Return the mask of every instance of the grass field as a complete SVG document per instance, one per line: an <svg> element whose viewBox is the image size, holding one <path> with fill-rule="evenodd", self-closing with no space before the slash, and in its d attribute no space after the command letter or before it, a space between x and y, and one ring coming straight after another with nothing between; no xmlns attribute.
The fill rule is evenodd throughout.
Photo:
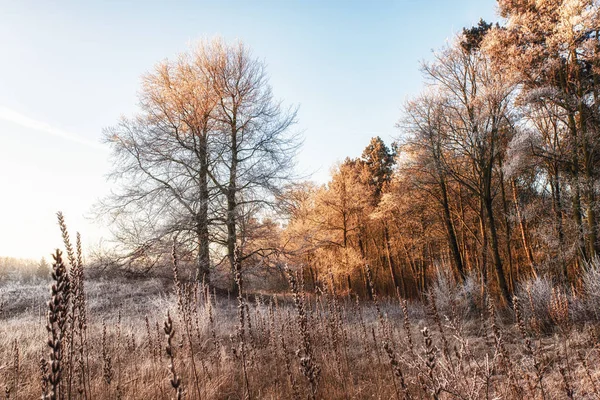
<svg viewBox="0 0 600 400"><path fill-rule="evenodd" d="M544 302L537 287L529 290L530 298L516 303L518 314L489 304L485 309L471 304L465 292L443 293L448 287L437 285L428 302L406 302L397 298L365 300L335 294L327 283L317 294L305 292L293 273L291 295L260 294L230 298L219 296L201 284L154 279L94 279L70 286L73 293L61 317L65 322L49 323L47 302L52 298L49 281L31 280L27 283L4 281L0 284L0 381L9 399L53 398L152 399L188 398L193 399L261 399L316 398L323 399L456 398L460 399L579 398L598 398L599 357L598 350L598 323L576 315L574 298L552 292L546 310L531 310ZM61 346L49 346L49 340L60 341ZM55 290L53 301L60 295Z"/></svg>

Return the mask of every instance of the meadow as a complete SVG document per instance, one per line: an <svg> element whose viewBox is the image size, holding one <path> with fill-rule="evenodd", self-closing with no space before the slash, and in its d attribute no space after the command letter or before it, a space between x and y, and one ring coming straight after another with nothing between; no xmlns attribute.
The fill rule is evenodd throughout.
<svg viewBox="0 0 600 400"><path fill-rule="evenodd" d="M241 274L236 274L243 289L238 297L216 292L201 282L179 280L178 261L174 258L172 279L87 276L77 258L68 249L73 266L56 252L51 281L39 278L24 280L4 279L0 284L0 382L7 398L148 399L186 398L191 399L439 399L598 398L599 358L597 342L600 332L596 309L600 273L594 268L588 269L579 292L561 292L545 279L532 280L523 285L512 310L490 300L482 302L475 285L458 286L441 275L423 300L408 301L399 297L360 299L351 293L337 293L331 281L325 282L316 290L304 290L302 273L288 271L289 293L245 293Z"/></svg>

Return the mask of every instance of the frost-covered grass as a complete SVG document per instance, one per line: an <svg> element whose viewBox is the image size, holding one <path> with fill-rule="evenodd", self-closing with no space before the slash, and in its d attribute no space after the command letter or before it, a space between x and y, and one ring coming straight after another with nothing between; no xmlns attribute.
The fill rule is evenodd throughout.
<svg viewBox="0 0 600 400"><path fill-rule="evenodd" d="M88 316L83 361L79 357L77 339L71 356L66 345L63 361L62 390L66 395L70 385L72 398L175 398L175 391L170 382L172 375L163 326L169 312L175 332L172 341L174 369L186 399L307 398L314 394L318 399L375 398L569 398L597 398L600 361L597 345L599 328L595 322L586 323L571 316L566 322L550 316L544 330L536 320L553 311L530 310L526 301L519 300L522 327L508 310L493 315L480 307L470 293L478 291L467 286L453 288L449 282L439 281L435 288L436 307L416 301L406 303L406 309L397 298L379 299L377 303L347 297L333 297L327 290L319 295L297 293L303 313L295 306L291 295L242 297L242 308L236 299L209 296L201 284L181 284L178 299L172 284L156 279L121 279L85 281ZM49 359L45 314L50 282L38 281L29 283L3 282L0 291L4 307L0 320L0 383L10 392L10 398L35 398L41 396L40 358ZM545 282L530 282L536 308L557 296ZM586 302L582 294L569 294L569 305ZM245 322L241 330L240 314ZM302 314L306 324L302 329ZM244 369L248 378L245 385Z"/></svg>

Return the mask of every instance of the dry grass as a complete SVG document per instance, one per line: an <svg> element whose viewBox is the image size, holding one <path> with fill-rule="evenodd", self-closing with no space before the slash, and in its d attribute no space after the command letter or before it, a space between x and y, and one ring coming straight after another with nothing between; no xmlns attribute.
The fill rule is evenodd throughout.
<svg viewBox="0 0 600 400"><path fill-rule="evenodd" d="M55 253L51 288L45 283L0 283L0 384L6 398L91 399L368 399L444 399L599 398L600 357L598 343L600 328L596 316L595 269L585 279L585 290L567 292L540 281L524 284L513 310L498 310L496 304L472 297L469 290L439 281L425 303L380 297L373 293L373 301L362 301L350 295L338 295L331 277L314 293L305 292L301 274L287 270L291 294L246 296L239 264L235 276L241 294L232 299L217 297L202 282L183 282L179 278L177 257L173 251L173 284L166 286L159 280L86 280L85 285L79 245L70 246L68 234L61 220L68 263L59 251ZM365 274L369 282L372 276L367 266Z"/></svg>
<svg viewBox="0 0 600 400"><path fill-rule="evenodd" d="M354 298L337 296L330 286L318 294L303 293L301 282L292 275L296 289L292 297L279 296L231 299L214 298L202 284L179 283L180 289L165 291L153 280L136 282L110 281L86 282L87 331L82 358L76 340L64 338L60 385L66 398L124 398L168 399L181 397L190 399L291 398L349 399L354 398L516 398L598 398L599 359L596 326L571 324L544 336L538 335L521 313L516 324L488 313L482 317L486 324L436 312L437 308L408 303L406 319L398 299L377 299L377 303L357 302ZM46 317L34 305L5 313L0 322L0 381L10 398L36 398L42 395L41 357L51 366ZM18 287L14 284L1 288L2 299L8 304ZM41 283L39 288L23 285L24 293L51 293ZM31 295L32 305L41 300ZM46 381L47 395L52 385Z"/></svg>

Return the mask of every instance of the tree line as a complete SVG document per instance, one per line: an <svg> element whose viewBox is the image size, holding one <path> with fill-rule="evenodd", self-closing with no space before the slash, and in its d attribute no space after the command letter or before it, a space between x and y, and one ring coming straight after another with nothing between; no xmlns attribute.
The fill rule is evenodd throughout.
<svg viewBox="0 0 600 400"><path fill-rule="evenodd" d="M405 104L397 125L399 138L388 147L381 138L373 138L360 157L341 161L326 185L291 180L292 156L300 141L291 129L297 114L273 99L262 62L253 59L244 45L228 46L221 41L205 44L174 62L164 62L143 80L140 114L106 131L116 156L114 176L128 183L105 204L112 210L121 242L134 245L130 254L151 254L149 249L164 246L174 238L197 259L198 273L206 279L223 258L233 267L236 250L248 268L257 264L271 269L284 263L304 270L307 284L316 284L332 277L340 289L368 295L363 266L369 264L377 291L409 297L421 297L437 274L445 274L459 284L477 284L483 295L492 292L509 304L520 281L544 275L576 288L580 271L597 256L599 249L600 98L600 12L597 0L499 0L498 7L502 24L481 23L466 29L434 54L433 60L422 65L424 90Z"/></svg>
<svg viewBox="0 0 600 400"><path fill-rule="evenodd" d="M464 31L435 54L433 61L422 64L422 72L425 83L422 93L406 102L398 126L400 134L391 150L378 138L374 138L359 159L346 159L334 172L328 186L303 188L289 197L296 199L287 231L297 243L294 252L314 274L332 271L346 288L364 287L363 264L371 264L381 291L393 294L397 288L404 297L423 295L435 274L444 273L460 284L468 280L479 285L484 295L488 290L498 295L509 305L518 282L543 275L568 285L577 285L579 273L598 255L598 202L600 162L600 80L600 15L598 1L499 1L499 11L505 21L502 25L483 22Z"/></svg>

